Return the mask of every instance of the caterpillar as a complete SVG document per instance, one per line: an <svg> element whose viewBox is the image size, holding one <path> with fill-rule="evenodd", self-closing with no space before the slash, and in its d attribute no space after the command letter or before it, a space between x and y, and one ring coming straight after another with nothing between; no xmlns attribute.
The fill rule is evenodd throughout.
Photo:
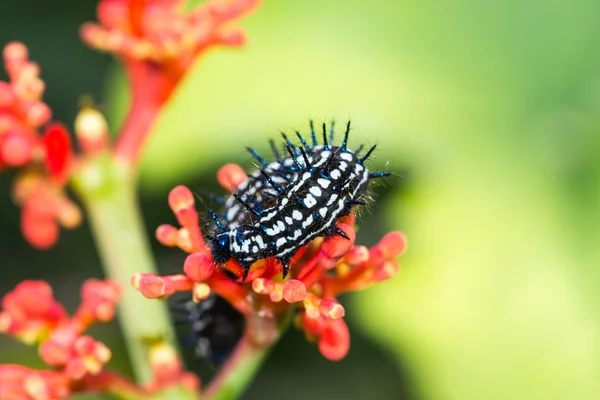
<svg viewBox="0 0 600 400"><path fill-rule="evenodd" d="M211 292L209 297L199 302L194 302L190 297L185 303L185 307L190 330L186 342L195 345L195 354L198 359L206 361L214 366L220 366L225 362L234 349L243 334L246 319L229 302Z"/></svg>
<svg viewBox="0 0 600 400"><path fill-rule="evenodd" d="M329 139L326 124L322 126L322 143L318 143L314 125L311 120L311 144L296 130L299 144L295 144L282 132L283 146L289 157L283 158L273 141L269 142L276 160L268 164L253 148L247 148L259 165L258 170L251 174L224 203L225 207L223 222L213 210L208 210L216 225L215 235L205 235L211 244L212 257L215 263L222 264L234 258L243 268L242 283L246 278L252 264L258 260L274 257L283 265L283 278L289 273L291 260L298 250L316 238L337 235L347 238L346 234L335 226L336 219L351 213L354 206L366 204L364 200L370 179L391 175L387 172L370 173L365 163L375 149L376 144L369 148L364 155L359 156L363 146L354 151L347 148L351 123L347 123L342 143L338 146L334 145L334 123L330 125Z"/></svg>

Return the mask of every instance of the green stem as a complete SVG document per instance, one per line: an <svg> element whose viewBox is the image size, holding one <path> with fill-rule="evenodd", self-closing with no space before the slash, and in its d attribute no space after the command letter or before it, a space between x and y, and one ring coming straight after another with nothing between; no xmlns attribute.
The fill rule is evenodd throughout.
<svg viewBox="0 0 600 400"><path fill-rule="evenodd" d="M79 169L73 180L74 186L82 199L87 211L92 230L107 277L119 281L122 286L122 299L119 304L119 318L134 372L138 382L147 382L152 378L153 374L148 361L148 352L151 345L160 341L166 341L177 349L173 329L166 306L163 302L146 299L131 286L130 279L135 272L152 273L157 272L143 225L142 219L136 197L136 184L134 174L131 167L117 161L109 154L101 154L87 160Z"/></svg>
<svg viewBox="0 0 600 400"><path fill-rule="evenodd" d="M237 360L233 364L227 363L231 367L219 372L207 389L202 395L202 400L229 400L239 398L251 382L269 353L272 346L258 347L252 344L247 338L243 338L232 355L230 360Z"/></svg>

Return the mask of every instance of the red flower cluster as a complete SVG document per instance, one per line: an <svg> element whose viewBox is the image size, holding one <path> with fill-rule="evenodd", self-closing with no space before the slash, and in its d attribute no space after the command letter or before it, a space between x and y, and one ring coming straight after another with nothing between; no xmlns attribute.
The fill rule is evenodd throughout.
<svg viewBox="0 0 600 400"><path fill-rule="evenodd" d="M244 35L241 29L226 25L252 10L259 4L259 0L236 0L230 1L212 0L188 12L183 10L186 1L176 0L103 0L98 4L97 13L100 24L88 23L83 26L81 32L82 38L91 46L100 50L118 54L129 60L144 60L151 61L168 69L175 75L180 75L187 70L197 54L214 45L241 45L244 41Z"/></svg>
<svg viewBox="0 0 600 400"><path fill-rule="evenodd" d="M309 337L317 340L321 354L331 360L338 360L344 357L349 350L350 340L347 327L343 320L344 308L335 298L342 293L361 289L394 276L399 271L399 263L394 259L406 249L406 239L401 232L388 233L380 242L370 249L363 246L355 246L354 217L350 216L338 220L338 228L344 231L350 240L337 236L315 240L300 250L291 263L292 267L290 277L283 281L281 277L282 265L273 259L260 260L253 265L244 284L232 281L220 268L216 268L199 226L193 193L182 185L172 190L169 196L169 204L182 228L166 225L159 226L156 233L158 240L165 245L178 247L190 254L185 261L182 274L167 276L159 276L152 274L138 274L132 278L132 284L147 298L158 298L171 295L177 291L192 291L194 300L200 301L206 298L212 291L229 302L238 310L249 318L253 315L258 315L262 318L273 318L295 304L301 309L296 321ZM248 177L238 165L230 164L221 168L218 174L219 183L228 190L237 187ZM238 276L242 276L242 267L231 259L222 268L230 271Z"/></svg>
<svg viewBox="0 0 600 400"><path fill-rule="evenodd" d="M130 80L133 96L132 106L113 152L120 160L135 161L160 109L198 54L214 45L241 45L244 39L242 31L226 24L255 8L259 0L211 1L188 13L181 11L184 1L162 0L102 0L98 6L98 18L102 24L87 23L82 27L81 36L92 47L120 55ZM41 99L45 88L38 65L28 59L27 47L14 41L4 48L4 64L10 82L0 82L0 169L11 167L25 168L14 184L14 199L22 208L21 226L24 236L35 247L45 249L55 244L59 235L59 225L68 228L76 227L82 219L80 210L63 192L63 186L80 165L80 158L74 156L68 131L62 124L48 124L51 118L51 110ZM108 128L102 114L89 108L80 112L75 124L79 147L84 156L108 149Z"/></svg>
<svg viewBox="0 0 600 400"><path fill-rule="evenodd" d="M73 317L69 317L63 307L54 299L50 286L42 281L23 281L11 292L4 296L0 313L0 331L15 337L29 344L38 344L40 357L53 369L49 371L32 370L16 365L0 365L0 399L57 399L65 397L89 375L98 375L111 357L111 352L105 345L84 334L88 327L95 322L106 322L112 319L115 313L115 305L120 297L120 288L114 281L87 280L81 291L82 303Z"/></svg>
<svg viewBox="0 0 600 400"><path fill-rule="evenodd" d="M131 108L115 148L115 156L128 162L136 160L153 122L161 107L199 54L216 45L240 46L244 43L244 35L240 28L232 27L230 23L253 10L259 4L259 0L212 0L188 12L183 9L186 2L181 0L100 0L97 9L99 23L87 23L82 26L81 36L88 45L99 50L109 52L119 56L130 83L132 94Z"/></svg>
<svg viewBox="0 0 600 400"><path fill-rule="evenodd" d="M68 131L63 125L56 123L47 125L51 117L51 110L41 99L46 85L39 77L40 69L36 63L29 61L26 46L17 42L12 42L5 47L3 52L4 66L9 78L9 82L0 82L0 169L11 167L26 167L25 171L16 180L13 193L14 200L22 206L21 226L24 236L34 247L47 248L55 243L59 234L58 224L69 228L77 226L81 219L80 210L62 193L62 188L66 181L72 162L72 150Z"/></svg>
<svg viewBox="0 0 600 400"><path fill-rule="evenodd" d="M23 366L10 364L0 366L0 399L31 400L51 400L62 399L76 392L102 392L119 393L127 398L127 394L132 394L134 398L149 398L159 391L175 385L180 385L192 392L198 391L199 383L195 375L185 372L177 354L171 346L161 342L154 344L149 351L149 361L153 374L153 379L142 387L117 374L109 371L104 367L111 357L111 352L105 345L84 333L92 323L111 321L115 314L115 307L120 298L120 286L112 280L101 281L92 279L85 282L81 291L82 302L74 316L69 317L63 307L54 299L50 286L42 281L24 281L3 297L0 315L0 331L17 338L26 343L39 345L39 355L52 370L34 370Z"/></svg>

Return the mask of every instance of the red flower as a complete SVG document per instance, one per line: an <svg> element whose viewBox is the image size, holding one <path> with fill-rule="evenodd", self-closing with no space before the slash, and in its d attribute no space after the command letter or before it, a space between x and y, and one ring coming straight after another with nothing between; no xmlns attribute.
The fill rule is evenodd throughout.
<svg viewBox="0 0 600 400"><path fill-rule="evenodd" d="M37 64L28 60L27 48L22 43L12 42L3 49L4 65L10 82L0 82L0 168L15 167L25 168L26 172L18 175L13 188L14 200L22 206L21 225L24 236L34 247L47 248L56 243L59 233L58 225L70 228L78 225L81 219L79 209L62 193L62 187L65 183L71 168L73 155L69 133L63 125L55 123L43 128L49 121L52 115L50 109L41 99L46 85L39 76L40 69Z"/></svg>
<svg viewBox="0 0 600 400"><path fill-rule="evenodd" d="M308 337L317 339L320 352L329 360L338 360L346 356L350 343L349 332L342 318L345 313L344 307L336 299L341 293L362 289L370 285L392 277L399 271L399 264L395 259L406 249L406 239L401 232L391 232L370 249L355 245L354 216L340 218L337 222L337 228L341 229L349 239L338 236L316 239L300 250L291 262L292 268L288 279L281 279L282 265L273 259L260 260L253 265L244 284L232 280L222 270L229 270L238 276L242 275L242 267L232 259L217 269L198 224L198 215L195 209L193 193L183 185L172 190L169 196L169 204L181 226L161 225L156 232L158 240L165 245L178 247L189 253L183 267L183 274L168 276L159 276L152 274L138 274L132 278L132 283L145 297L156 298L168 296L178 291L192 291L194 300L201 301L213 291L250 319L254 315L273 317L295 306L301 309L296 321L297 325L305 331ZM228 190L233 190L248 177L238 165L230 164L222 167L217 176L221 185Z"/></svg>
<svg viewBox="0 0 600 400"><path fill-rule="evenodd" d="M81 29L81 37L90 46L119 56L130 82L132 94L132 105L115 148L115 155L124 161L135 162L157 114L198 55L215 45L243 45L244 35L239 28L232 27L229 23L256 8L260 0L211 0L188 12L183 10L185 1L165 0L102 0L97 6L98 23L85 23Z"/></svg>
<svg viewBox="0 0 600 400"><path fill-rule="evenodd" d="M241 45L244 41L244 34L239 28L231 27L229 23L254 9L258 4L259 0L238 0L232 1L212 0L188 12L182 10L186 2L174 0L103 0L98 4L97 13L100 24L90 23L83 25L81 32L82 38L91 46L101 50L118 54L129 60L147 60L155 63L177 75L185 72L198 54L213 45Z"/></svg>
<svg viewBox="0 0 600 400"><path fill-rule="evenodd" d="M44 151L37 134L37 129L51 119L51 112L48 106L41 100L45 87L44 83L39 76L39 66L28 60L28 53L26 48L23 44L16 42L11 42L4 49L3 55L5 69L9 78L9 82L0 82L0 165L15 167L25 165Z"/></svg>
<svg viewBox="0 0 600 400"><path fill-rule="evenodd" d="M46 175L31 169L18 175L13 186L13 200L22 206L21 217L21 229L26 239L35 247L42 249L48 248L55 244L59 235L59 225L68 228L73 228L79 225L81 218L80 209L67 197L62 188L58 186Z"/></svg>
<svg viewBox="0 0 600 400"><path fill-rule="evenodd" d="M53 367L53 371L36 371L13 365L0 365L0 388L15 397L4 397L0 394L0 398L48 399L63 398L69 394L71 386L75 385L89 375L98 375L111 357L111 352L104 344L95 340L91 337L83 334L92 323L110 321L115 314L115 305L120 297L120 289L117 283L110 281L87 280L82 289L82 303L73 317L69 317L62 306L54 299L50 286L44 281L23 281L15 289L4 296L0 313L0 331L31 344L39 344L39 352L42 359L49 365Z"/></svg>
<svg viewBox="0 0 600 400"><path fill-rule="evenodd" d="M68 381L65 376L58 372L35 370L19 365L7 364L9 365L0 365L0 399L29 400L47 400L62 399L67 397L70 391Z"/></svg>
<svg viewBox="0 0 600 400"><path fill-rule="evenodd" d="M180 385L191 391L197 391L199 384L197 379L193 374L185 372L173 348L161 341L151 346L149 360L154 376L144 387L137 386L123 377L107 370L105 366L111 357L111 352L104 344L83 333L95 322L109 322L115 316L115 306L121 295L120 287L116 282L90 279L84 283L81 292L81 304L73 316L69 317L62 306L54 299L50 286L42 281L24 281L3 297L0 315L0 331L31 344L38 344L40 357L50 366L51 370L34 370L18 365L0 365L0 399L47 400L64 398L74 392L106 392L117 391L122 394L133 393L135 398L150 398L155 393L169 386Z"/></svg>

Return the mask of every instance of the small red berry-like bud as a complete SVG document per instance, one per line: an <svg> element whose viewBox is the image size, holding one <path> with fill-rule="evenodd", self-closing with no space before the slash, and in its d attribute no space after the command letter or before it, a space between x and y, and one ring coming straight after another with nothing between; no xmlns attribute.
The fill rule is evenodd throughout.
<svg viewBox="0 0 600 400"><path fill-rule="evenodd" d="M345 255L344 259L349 265L356 266L360 265L364 262L368 260L369 256L369 249L364 246L355 246Z"/></svg>
<svg viewBox="0 0 600 400"><path fill-rule="evenodd" d="M167 295L173 294L168 292L168 286L163 278L152 274L136 274L139 276L139 280L136 280L140 291L142 295L148 298L158 298L163 297Z"/></svg>
<svg viewBox="0 0 600 400"><path fill-rule="evenodd" d="M166 246L172 247L177 246L178 242L178 229L171 225L167 224L164 224L159 226L156 230L156 237L158 241L162 244Z"/></svg>
<svg viewBox="0 0 600 400"><path fill-rule="evenodd" d="M322 355L329 360L334 361L338 361L345 357L349 350L350 344L350 337L348 329L343 319L338 319L334 320L331 320L325 327L319 339L318 344L319 349Z"/></svg>
<svg viewBox="0 0 600 400"><path fill-rule="evenodd" d="M172 189L168 198L169 204L176 216L180 224L185 227L190 227L198 225L198 215L195 209L195 203L193 193L185 186L181 185Z"/></svg>
<svg viewBox="0 0 600 400"><path fill-rule="evenodd" d="M306 297L307 291L306 286L301 281L294 279L290 279L283 285L282 292L283 298L289 303L294 303L302 301Z"/></svg>
<svg viewBox="0 0 600 400"><path fill-rule="evenodd" d="M186 209L193 208L195 203L193 193L185 186L181 185L177 186L170 191L168 198L168 203L171 208L176 214L182 210Z"/></svg>
<svg viewBox="0 0 600 400"><path fill-rule="evenodd" d="M32 140L20 132L15 131L5 134L0 141L0 159L5 164L11 166L20 166L25 164L31 160L33 149L33 144Z"/></svg>
<svg viewBox="0 0 600 400"><path fill-rule="evenodd" d="M29 106L26 111L26 121L30 126L34 127L38 127L48 122L52 118L52 113L49 107L44 103L40 101L36 101Z"/></svg>
<svg viewBox="0 0 600 400"><path fill-rule="evenodd" d="M373 265L379 265L385 261L396 257L400 255L405 251L407 244L406 238L404 234L400 232L391 232L386 235L371 249L369 263Z"/></svg>
<svg viewBox="0 0 600 400"><path fill-rule="evenodd" d="M343 306L335 300L329 299L322 299L319 304L319 307L321 314L331 319L337 319L341 318L345 315L345 311Z"/></svg>
<svg viewBox="0 0 600 400"><path fill-rule="evenodd" d="M252 288L256 293L261 294L270 294L275 288L275 282L270 279L264 278L257 278L252 281Z"/></svg>
<svg viewBox="0 0 600 400"><path fill-rule="evenodd" d="M49 174L56 183L62 184L66 180L72 156L72 151L70 138L67 130L62 124L54 123L47 128L42 140L46 152L44 160Z"/></svg>
<svg viewBox="0 0 600 400"><path fill-rule="evenodd" d="M189 208L180 210L176 215L178 221L182 226L186 227L190 226L194 226L198 224L198 214L193 206Z"/></svg>
<svg viewBox="0 0 600 400"><path fill-rule="evenodd" d="M102 364L106 364L111 359L112 355L111 350L101 342L96 342L96 346L94 350L94 357Z"/></svg>
<svg viewBox="0 0 600 400"><path fill-rule="evenodd" d="M71 340L75 338L70 335L70 341L64 340L64 335L54 335L51 339L47 340L40 345L39 352L42 359L48 364L58 366L66 365L70 358L70 352Z"/></svg>
<svg viewBox="0 0 600 400"><path fill-rule="evenodd" d="M51 215L39 212L33 207L26 206L22 209L21 224L21 229L24 236L31 245L39 249L47 249L53 246L58 239L59 235L58 225Z"/></svg>
<svg viewBox="0 0 600 400"><path fill-rule="evenodd" d="M397 274L400 270L400 266L397 261L392 259L392 260L385 261L382 265L375 269L374 273L371 279L374 282L380 282L391 278Z"/></svg>
<svg viewBox="0 0 600 400"><path fill-rule="evenodd" d="M96 341L90 336L79 336L73 345L73 349L74 355L71 361L75 361L73 365L77 368L73 368L75 374L81 374L80 364L84 369L83 373L89 373L96 376L101 371L103 367L111 358L111 351L103 344Z"/></svg>
<svg viewBox="0 0 600 400"><path fill-rule="evenodd" d="M87 371L84 360L80 358L74 358L67 363L64 370L66 375L72 380L80 380L86 375Z"/></svg>
<svg viewBox="0 0 600 400"><path fill-rule="evenodd" d="M56 217L59 223L64 227L70 229L74 228L80 225L82 218L82 214L79 208L74 203L70 201L65 198L65 201L61 201L56 211L57 212Z"/></svg>
<svg viewBox="0 0 600 400"><path fill-rule="evenodd" d="M283 285L280 283L275 283L274 289L273 290L269 295L270 300L275 303L281 302L283 299Z"/></svg>
<svg viewBox="0 0 600 400"><path fill-rule="evenodd" d="M83 318L87 318L87 315L96 320L105 322L109 321L114 317L116 304L119 300L121 296L121 289L118 282L110 280L106 280L102 281L94 279L89 279L84 284L82 288L82 303L77 314L87 314Z"/></svg>
<svg viewBox="0 0 600 400"><path fill-rule="evenodd" d="M10 42L4 47L3 56L6 70L10 77L14 79L18 72L26 63L28 59L28 51L25 45L19 42Z"/></svg>
<svg viewBox="0 0 600 400"><path fill-rule="evenodd" d="M142 295L148 298L157 298L169 296L178 291L187 291L193 289L193 282L186 275L180 274L162 277L151 273L137 273L132 276L131 281L132 286L140 291Z"/></svg>
<svg viewBox="0 0 600 400"><path fill-rule="evenodd" d="M209 254L199 252L191 254L187 257L184 263L184 271L189 278L196 282L200 282L204 281L212 276L214 269L214 264L212 259Z"/></svg>
<svg viewBox="0 0 600 400"><path fill-rule="evenodd" d="M78 356L83 357L91 354L95 351L96 343L94 339L89 336L82 336L78 337L73 346L73 349Z"/></svg>
<svg viewBox="0 0 600 400"><path fill-rule="evenodd" d="M229 191L234 191L247 179L247 175L243 169L239 165L235 164L226 164L218 170L217 175L217 179L220 185L225 189Z"/></svg>
<svg viewBox="0 0 600 400"><path fill-rule="evenodd" d="M298 320L298 326L304 330L307 335L314 337L317 337L321 334L326 324L330 322L325 317L321 316L315 318L311 318L304 314L300 314L300 318Z"/></svg>

